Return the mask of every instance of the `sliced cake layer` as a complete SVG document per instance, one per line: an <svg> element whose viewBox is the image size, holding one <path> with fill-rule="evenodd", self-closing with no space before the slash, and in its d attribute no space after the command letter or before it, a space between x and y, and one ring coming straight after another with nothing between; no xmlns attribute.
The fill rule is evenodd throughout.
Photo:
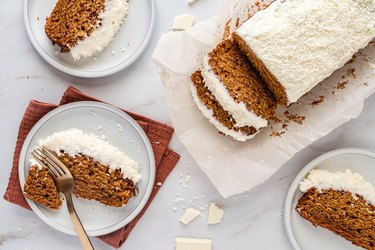
<svg viewBox="0 0 375 250"><path fill-rule="evenodd" d="M106 205L117 207L126 205L130 199L136 195L136 184L141 178L138 163L131 159L117 148L93 134L87 134L80 130L76 129L65 130L58 132L42 140L38 141L37 145L46 147L54 152L57 156L67 167L74 178L75 182L74 193L79 197L98 201ZM55 209L61 205L61 201L53 181L47 170L34 162L31 165L24 187L26 197L34 201L42 204L50 208Z"/></svg>
<svg viewBox="0 0 375 250"><path fill-rule="evenodd" d="M328 77L336 70L342 67L359 50L365 47L375 36L375 2L371 0L277 0L266 9L258 12L235 31L233 37L236 42L268 85L280 103L287 104L293 103L324 79Z"/></svg>
<svg viewBox="0 0 375 250"><path fill-rule="evenodd" d="M297 205L296 209L301 216L315 225L323 227L348 240L354 244L362 247L366 249L375 249L375 188L358 174L354 174L350 171L332 173L325 170L312 170L307 177L300 184L300 189L304 192Z"/></svg>
<svg viewBox="0 0 375 250"><path fill-rule="evenodd" d="M220 107L224 112L222 116L226 116L232 122L225 122L227 128L243 131L251 128L257 130L268 125L268 120L274 118L275 106L275 100L272 94L251 67L246 57L232 40L225 40L218 44L208 55L204 57L200 72L203 83L202 92L208 92L211 97ZM255 135L255 132L250 133Z"/></svg>
<svg viewBox="0 0 375 250"><path fill-rule="evenodd" d="M82 0L59 0L51 13L47 18L45 26L45 32L49 39L55 44L60 45L62 53L70 51L74 60L78 60L82 57L87 57L99 52L108 46L118 30L128 12L128 4L126 0L94 0L90 1Z"/></svg>
<svg viewBox="0 0 375 250"><path fill-rule="evenodd" d="M234 119L222 107L217 101L205 85L204 86L203 78L200 71L196 71L191 77L192 82L191 89L192 95L194 100L204 116L222 133L225 135L228 135L239 141L244 141L253 137L258 131L253 127L236 127Z"/></svg>
<svg viewBox="0 0 375 250"><path fill-rule="evenodd" d="M52 209L58 209L62 203L60 199L60 195L54 182L47 169L44 168L40 168L35 164L30 167L24 186L24 193L27 198L43 205Z"/></svg>

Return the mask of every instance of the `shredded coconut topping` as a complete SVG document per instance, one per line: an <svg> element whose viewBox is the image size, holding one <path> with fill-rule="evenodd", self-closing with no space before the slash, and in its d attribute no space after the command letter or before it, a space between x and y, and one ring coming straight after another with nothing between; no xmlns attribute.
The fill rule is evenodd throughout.
<svg viewBox="0 0 375 250"><path fill-rule="evenodd" d="M141 180L141 176L139 170L139 164L121 151L98 136L93 134L89 134L85 133L81 130L75 128L58 132L57 132L50 136L37 142L38 147L44 146L50 150L54 151L58 155L62 155L61 150L62 151L72 157L82 154L91 157L100 163L109 167L110 171L113 171L119 169L123 175L123 178L132 180L135 184Z"/></svg>

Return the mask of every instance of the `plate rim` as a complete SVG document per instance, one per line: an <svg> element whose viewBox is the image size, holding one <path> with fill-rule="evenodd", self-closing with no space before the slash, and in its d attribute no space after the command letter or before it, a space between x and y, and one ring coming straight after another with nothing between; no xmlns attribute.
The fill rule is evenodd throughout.
<svg viewBox="0 0 375 250"><path fill-rule="evenodd" d="M146 49L152 38L155 28L156 11L155 0L145 0L150 2L151 9L150 24L146 34L143 41L133 55L127 58L127 60L109 69L101 70L93 72L81 71L78 69L73 69L62 64L58 62L49 56L42 48L42 47L31 30L31 25L29 17L29 4L31 0L24 0L23 7L23 15L24 23L28 37L32 44L34 48L43 59L52 66L57 69L67 74L78 77L87 78L99 78L112 75L124 69L129 66L137 60L143 53Z"/></svg>
<svg viewBox="0 0 375 250"><path fill-rule="evenodd" d="M294 234L293 228L291 224L292 201L295 193L298 188L299 182L314 168L321 162L336 156L345 155L350 154L363 155L371 157L375 159L375 151L370 149L363 148L357 147L347 147L343 148L339 148L325 153L317 157L312 160L301 169L294 179L288 190L284 206L284 226L289 241L294 250L302 250Z"/></svg>
<svg viewBox="0 0 375 250"><path fill-rule="evenodd" d="M89 236L98 236L110 233L128 224L143 210L151 196L156 176L156 167L154 154L151 143L144 131L136 121L129 115L117 107L104 103L93 101L76 101L78 102L69 103L56 108L44 115L32 128L29 132L24 141L21 150L18 165L19 180L21 185L22 193L24 189L22 185L25 181L25 166L24 164L27 153L27 149L36 132L50 119L61 112L74 108L85 107L96 107L101 108L118 115L128 122L136 131L139 134L145 145L147 152L148 159L150 163L149 180L143 197L137 206L128 216L123 219L118 221L118 223L103 229L91 230L86 231ZM70 235L77 235L76 230L67 228L50 219L44 213L40 213L38 208L35 202L25 198L28 204L35 214L45 223L55 229Z"/></svg>

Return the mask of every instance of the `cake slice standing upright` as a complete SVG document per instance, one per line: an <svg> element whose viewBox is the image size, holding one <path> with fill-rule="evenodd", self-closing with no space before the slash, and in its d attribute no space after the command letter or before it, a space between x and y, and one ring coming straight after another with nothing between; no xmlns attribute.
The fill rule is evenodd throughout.
<svg viewBox="0 0 375 250"><path fill-rule="evenodd" d="M244 141L253 138L260 129L268 125L268 120L273 119L276 106L275 100L272 94L250 65L246 57L232 40L224 40L218 44L215 48L204 57L202 64L199 70L193 74L191 78L193 83L192 90L193 98L202 112L216 127L223 134L232 136L235 140Z"/></svg>

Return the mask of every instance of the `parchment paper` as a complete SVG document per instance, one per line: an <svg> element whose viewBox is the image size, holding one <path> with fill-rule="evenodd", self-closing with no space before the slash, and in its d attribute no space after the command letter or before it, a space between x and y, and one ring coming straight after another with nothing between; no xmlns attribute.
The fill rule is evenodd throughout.
<svg viewBox="0 0 375 250"><path fill-rule="evenodd" d="M297 152L349 120L358 116L362 110L364 100L375 91L375 47L374 42L357 54L354 59L317 86L295 104L287 108L290 113L306 117L302 124L287 120L283 114L285 110L281 107L278 111L281 122L272 124L261 132L253 139L246 142L238 142L229 137L222 136L214 126L210 124L195 105L190 92L190 75L199 67L202 56L212 50L222 38L227 21L231 20L228 26L232 30L260 8L251 0L231 0L226 2L217 14L208 20L198 23L188 31L163 34L153 54L153 59L159 71L164 89L165 96L170 115L178 136L199 165L222 195L226 197L246 191L265 181ZM261 8L273 1L263 1L260 7Z"/></svg>

